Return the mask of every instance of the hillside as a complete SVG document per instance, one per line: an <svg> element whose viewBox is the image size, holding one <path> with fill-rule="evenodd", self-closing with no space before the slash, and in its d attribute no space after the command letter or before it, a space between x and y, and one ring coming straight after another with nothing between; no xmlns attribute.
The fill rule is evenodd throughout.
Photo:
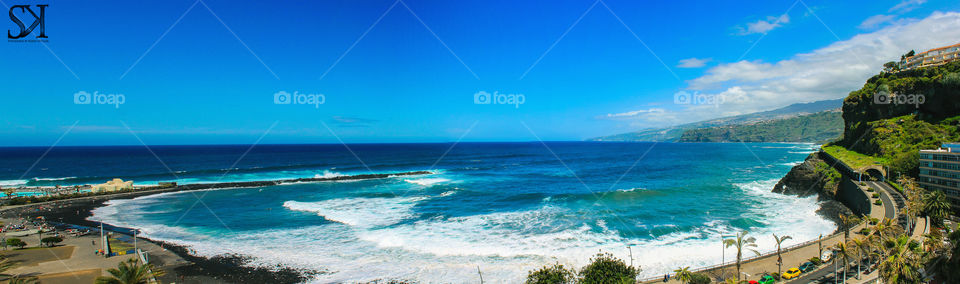
<svg viewBox="0 0 960 284"><path fill-rule="evenodd" d="M917 177L918 149L935 149L943 143L960 141L960 61L936 67L930 67L895 73L883 73L870 78L861 89L851 92L843 104L844 134L842 139L832 144L876 158L889 167L892 173L905 174ZM916 99L914 104L890 103L878 97L909 99L918 97L922 95L922 102Z"/></svg>
<svg viewBox="0 0 960 284"><path fill-rule="evenodd" d="M752 123L685 130L677 142L813 142L822 143L839 138L843 130L843 120L838 109L783 119L768 120Z"/></svg>
<svg viewBox="0 0 960 284"><path fill-rule="evenodd" d="M754 123L768 120L789 118L804 115L816 113L840 108L842 103L841 99L828 100L805 103L799 103L773 110L715 119L679 125L671 127L646 129L632 132L600 137L589 139L591 141L678 141L686 130L701 128L706 128L730 125Z"/></svg>

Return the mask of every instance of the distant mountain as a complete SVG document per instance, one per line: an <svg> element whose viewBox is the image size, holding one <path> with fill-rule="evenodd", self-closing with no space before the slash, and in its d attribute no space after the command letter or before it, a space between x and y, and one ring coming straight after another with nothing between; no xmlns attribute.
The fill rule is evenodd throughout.
<svg viewBox="0 0 960 284"><path fill-rule="evenodd" d="M677 142L809 142L824 143L840 138L844 127L841 113L840 109L793 117L768 120L752 123L729 125L704 128L690 129L683 132Z"/></svg>
<svg viewBox="0 0 960 284"><path fill-rule="evenodd" d="M811 114L825 111L839 109L844 101L840 98L835 100L828 100L805 103L799 103L773 110L715 119L679 125L671 127L661 128L650 128L638 131L594 138L587 140L595 141L678 141L685 130L740 124L754 123L767 120L782 119Z"/></svg>

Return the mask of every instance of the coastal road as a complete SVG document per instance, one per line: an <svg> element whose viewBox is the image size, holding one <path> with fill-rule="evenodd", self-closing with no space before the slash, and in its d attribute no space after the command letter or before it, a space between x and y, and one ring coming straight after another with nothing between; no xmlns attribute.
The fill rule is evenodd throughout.
<svg viewBox="0 0 960 284"><path fill-rule="evenodd" d="M865 184L870 187L876 189L879 194L880 192L881 199L883 203L885 213L884 217L889 219L896 220L896 204L890 195L890 190L894 190L890 186L885 183L881 182L873 181L866 181Z"/></svg>

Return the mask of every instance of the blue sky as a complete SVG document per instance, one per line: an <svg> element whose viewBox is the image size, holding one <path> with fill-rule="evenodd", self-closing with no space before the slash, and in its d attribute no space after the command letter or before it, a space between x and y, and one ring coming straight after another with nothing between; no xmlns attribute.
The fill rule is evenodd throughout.
<svg viewBox="0 0 960 284"><path fill-rule="evenodd" d="M126 2L122 1L3 1L4 6L50 4L45 11L48 42L2 42L0 48L4 58L0 86L0 145L97 145L146 144L205 144L395 142L573 140L781 107L793 103L843 97L890 60L909 50L960 42L958 1L777 1L739 2L669 1L650 3L617 0L551 1L291 1L269 2L207 0ZM81 91L90 94L123 94L123 105L76 104L73 97ZM275 104L274 97L279 92L324 96L323 105ZM475 104L474 95L481 92L523 96L523 105ZM722 96L724 103L711 105L676 104L677 94ZM15 34L17 27L5 18L3 26Z"/></svg>

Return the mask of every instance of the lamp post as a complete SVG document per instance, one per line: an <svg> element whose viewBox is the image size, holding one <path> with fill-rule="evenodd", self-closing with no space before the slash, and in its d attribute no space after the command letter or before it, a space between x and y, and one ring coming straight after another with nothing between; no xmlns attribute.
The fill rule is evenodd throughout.
<svg viewBox="0 0 960 284"><path fill-rule="evenodd" d="M730 237L732 237L732 235L721 235L721 244L722 258L720 266L721 270L721 278L725 280L725 246L726 248L725 242L725 238Z"/></svg>

